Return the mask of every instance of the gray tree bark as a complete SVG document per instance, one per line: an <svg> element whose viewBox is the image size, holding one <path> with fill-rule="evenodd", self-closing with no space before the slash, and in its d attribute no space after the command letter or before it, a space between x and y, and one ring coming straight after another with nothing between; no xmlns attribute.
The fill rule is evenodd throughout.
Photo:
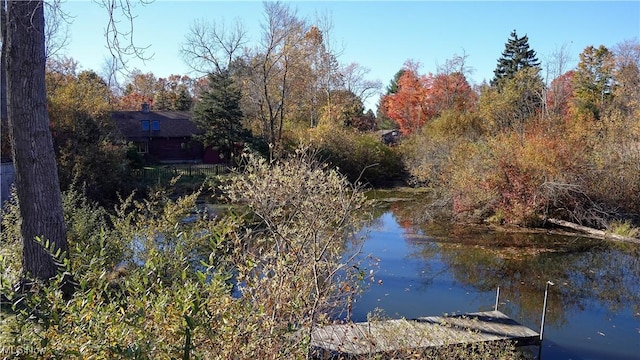
<svg viewBox="0 0 640 360"><path fill-rule="evenodd" d="M3 36L3 45L6 40L6 64L7 110L14 163L16 171L16 190L22 220L21 229L23 248L23 270L25 275L47 281L56 274L57 269L52 257L35 241L36 237L48 240L58 249L67 251L66 230L63 213L57 168L50 129L46 103L45 80L45 50L43 1L6 1L6 32Z"/></svg>

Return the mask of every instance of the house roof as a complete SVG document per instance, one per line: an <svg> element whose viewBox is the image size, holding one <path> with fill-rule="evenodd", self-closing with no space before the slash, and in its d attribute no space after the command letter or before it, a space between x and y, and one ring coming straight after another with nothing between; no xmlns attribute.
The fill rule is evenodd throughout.
<svg viewBox="0 0 640 360"><path fill-rule="evenodd" d="M146 113L139 111L116 111L112 113L112 119L120 135L128 139L140 139L152 137L169 138L181 138L190 137L195 134L201 134L202 132L191 119L191 113L187 111L150 111ZM143 130L142 123L143 120L149 120L149 130ZM158 121L158 130L153 130L152 122Z"/></svg>
<svg viewBox="0 0 640 360"><path fill-rule="evenodd" d="M399 134L399 130L395 129L391 129L393 130L381 130L377 131L380 136L386 136L390 134L392 135L396 135Z"/></svg>

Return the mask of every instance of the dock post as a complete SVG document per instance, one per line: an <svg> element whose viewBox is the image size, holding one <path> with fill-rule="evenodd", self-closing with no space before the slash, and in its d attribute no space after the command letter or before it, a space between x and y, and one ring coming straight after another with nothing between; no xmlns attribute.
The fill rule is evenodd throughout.
<svg viewBox="0 0 640 360"><path fill-rule="evenodd" d="M543 306L541 324L539 341L540 340L541 343L543 339L543 334L545 322L546 311L548 294L548 290L550 285L552 286L555 284L552 282L547 280L545 288L545 292Z"/></svg>
<svg viewBox="0 0 640 360"><path fill-rule="evenodd" d="M497 289L495 305L494 311L498 311L499 299L500 292L500 288L498 285Z"/></svg>

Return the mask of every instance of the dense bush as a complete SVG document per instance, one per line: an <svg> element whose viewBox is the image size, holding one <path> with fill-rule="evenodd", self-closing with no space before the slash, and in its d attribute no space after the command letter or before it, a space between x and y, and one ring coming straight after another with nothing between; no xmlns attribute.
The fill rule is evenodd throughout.
<svg viewBox="0 0 640 360"><path fill-rule="evenodd" d="M376 133L361 133L349 128L335 126L321 126L310 130L302 138L302 142L307 143L313 148L319 151L320 157L343 174L352 182L358 181L371 186L388 186L404 180L406 176L401 157L395 149L384 144Z"/></svg>
<svg viewBox="0 0 640 360"><path fill-rule="evenodd" d="M584 191L594 204L593 209L595 213L590 214L589 219L594 219L595 224L604 227L603 222L598 223L598 218L603 219L605 223L614 218L624 218L632 220L640 224L640 171L640 123L637 119L622 116L618 113L614 112L609 114L599 122L587 124L589 131L583 131L585 147L588 151L588 157L582 175Z"/></svg>
<svg viewBox="0 0 640 360"><path fill-rule="evenodd" d="M114 144L111 134L116 133L110 118L109 87L98 75L91 71L76 72L76 64L71 60L64 60L57 65L60 69L48 71L46 76L47 86L47 104L60 184L63 191L69 189L75 184L84 185L87 197L104 205L117 203L117 193L130 193L134 188L128 165L133 163L127 160L126 148Z"/></svg>
<svg viewBox="0 0 640 360"><path fill-rule="evenodd" d="M408 171L416 184L430 188L438 196L436 200L449 203L452 210L460 218L490 221L537 227L545 217L556 217L598 228L607 228L610 222L621 219L638 222L637 215L640 211L640 157L638 124L620 112L611 112L599 120L564 120L558 117L531 117L514 129L505 128L492 134L484 131L478 115L447 113L429 123L403 141L399 148Z"/></svg>
<svg viewBox="0 0 640 360"><path fill-rule="evenodd" d="M14 305L3 308L0 347L15 350L8 358L125 358L152 359L191 358L226 359L305 358L308 353L308 332L293 341L291 337L298 329L308 329L329 319L335 312L345 308L364 277L353 257L344 255L357 251L359 245L353 235L360 227L366 203L364 196L335 171L326 169L302 152L288 159L271 163L251 156L244 165L246 170L225 182L224 193L239 208L238 214L195 212L198 193L174 200L161 191L146 200L123 199L112 216L74 190L65 193L65 210L69 231L69 254L53 254L60 263L60 276L49 284L32 283L27 293L16 293L10 286L21 277L19 225L16 206L7 207L1 245L2 293ZM74 292L64 290L71 280L76 284Z"/></svg>
<svg viewBox="0 0 640 360"><path fill-rule="evenodd" d="M197 355L214 346L206 333L208 327L201 326L229 307L222 306L207 307L208 303L231 301L230 286L219 264L209 264L217 259L223 242L225 225L221 222L199 220L193 223L185 223L182 219L190 215L195 203L195 195L173 202L161 196L140 202L126 199L118 209L118 215L111 218L96 205L86 201L77 193L72 191L65 194L65 212L68 224L70 249L69 254L58 254L57 258L61 264L61 275L49 284L33 283L28 293L15 293L4 284L2 292L13 301L12 314L5 319L0 344L5 349L16 349L16 356L20 358L20 351L29 358L178 358L185 352ZM73 293L62 291L63 282L68 281L68 274L72 274L77 287ZM19 276L19 263L4 256L3 260L14 276ZM2 250L11 245L15 255L19 240L3 237ZM197 350L187 343L188 337L203 344ZM209 309L214 313L204 315Z"/></svg>
<svg viewBox="0 0 640 360"><path fill-rule="evenodd" d="M640 225L640 132L638 92L640 75L639 46L636 40L619 44L612 52L603 46L585 48L576 69L560 74L547 85L541 81L538 66L526 66L490 85L478 86L478 101L463 112L445 111L403 141L399 151L413 182L432 190L434 200L442 204L447 203L457 216L535 227L545 218L554 217L602 229L608 228L617 221L629 221Z"/></svg>
<svg viewBox="0 0 640 360"><path fill-rule="evenodd" d="M404 163L413 183L431 188L444 187L449 180L444 175L445 168L455 148L480 137L483 132L480 119L474 113L451 111L447 110L431 121L419 131L403 139L398 148Z"/></svg>

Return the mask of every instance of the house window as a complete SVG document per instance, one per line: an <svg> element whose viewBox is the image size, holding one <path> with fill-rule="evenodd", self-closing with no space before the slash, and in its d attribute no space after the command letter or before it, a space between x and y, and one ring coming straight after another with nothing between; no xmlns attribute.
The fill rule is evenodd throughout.
<svg viewBox="0 0 640 360"><path fill-rule="evenodd" d="M134 145L136 146L138 153L143 154L149 153L148 152L148 142L136 142Z"/></svg>
<svg viewBox="0 0 640 360"><path fill-rule="evenodd" d="M157 120L153 120L151 124L153 132L154 131L159 131L159 126L160 128L159 121Z"/></svg>
<svg viewBox="0 0 640 360"><path fill-rule="evenodd" d="M142 127L142 131L149 131L149 120L142 120L141 123Z"/></svg>

